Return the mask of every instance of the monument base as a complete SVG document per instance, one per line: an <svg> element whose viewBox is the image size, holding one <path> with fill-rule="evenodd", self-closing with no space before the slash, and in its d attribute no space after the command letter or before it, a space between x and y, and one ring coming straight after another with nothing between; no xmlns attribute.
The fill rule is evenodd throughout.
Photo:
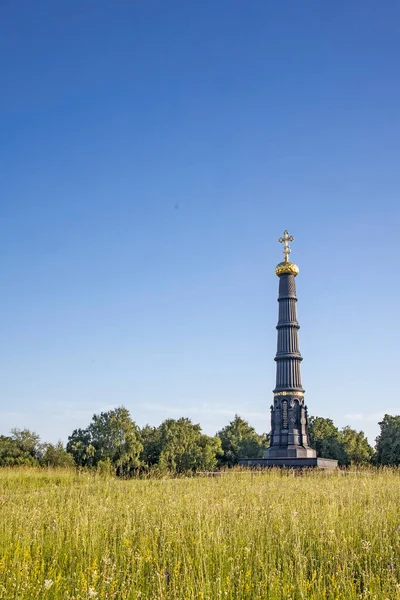
<svg viewBox="0 0 400 600"><path fill-rule="evenodd" d="M333 459L329 459L317 457L307 458L283 457L275 458L255 458L243 459L239 461L239 466L244 466L259 468L282 467L287 468L316 468L328 470L338 468L338 461Z"/></svg>
<svg viewBox="0 0 400 600"><path fill-rule="evenodd" d="M281 446L275 445L270 447L264 451L264 459L278 459L282 458L286 459L301 458L313 459L317 457L316 450L308 446L293 445L287 446Z"/></svg>

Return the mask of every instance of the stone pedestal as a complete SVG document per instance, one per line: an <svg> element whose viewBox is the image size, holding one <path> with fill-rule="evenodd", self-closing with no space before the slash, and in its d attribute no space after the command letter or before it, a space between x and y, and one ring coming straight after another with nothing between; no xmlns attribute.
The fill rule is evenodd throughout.
<svg viewBox="0 0 400 600"><path fill-rule="evenodd" d="M312 459L316 458L316 451L310 447L298 446L299 445L293 446L290 445L286 446L272 446L264 451L264 459L281 459L285 458L306 459Z"/></svg>
<svg viewBox="0 0 400 600"><path fill-rule="evenodd" d="M337 460L321 458L315 457L304 458L294 457L269 458L251 459L244 459L239 462L239 465L244 467L263 468L279 467L292 468L298 468L302 469L307 468L317 468L327 470L335 469L339 466Z"/></svg>

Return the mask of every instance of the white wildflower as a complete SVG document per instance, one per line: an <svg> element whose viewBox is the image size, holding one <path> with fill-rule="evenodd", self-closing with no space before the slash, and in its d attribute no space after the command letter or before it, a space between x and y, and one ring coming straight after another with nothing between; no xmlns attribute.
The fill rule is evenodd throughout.
<svg viewBox="0 0 400 600"><path fill-rule="evenodd" d="M364 551L368 551L370 550L372 545L370 541L366 540L362 540L361 542L361 546Z"/></svg>

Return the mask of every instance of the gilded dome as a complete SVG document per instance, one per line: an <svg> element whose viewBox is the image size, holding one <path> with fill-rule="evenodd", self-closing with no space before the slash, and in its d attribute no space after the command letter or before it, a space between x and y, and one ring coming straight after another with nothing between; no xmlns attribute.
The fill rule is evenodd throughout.
<svg viewBox="0 0 400 600"><path fill-rule="evenodd" d="M283 274L291 274L295 276L299 273L299 269L297 265L295 263L288 261L283 261L276 266L275 272L277 276L279 276Z"/></svg>

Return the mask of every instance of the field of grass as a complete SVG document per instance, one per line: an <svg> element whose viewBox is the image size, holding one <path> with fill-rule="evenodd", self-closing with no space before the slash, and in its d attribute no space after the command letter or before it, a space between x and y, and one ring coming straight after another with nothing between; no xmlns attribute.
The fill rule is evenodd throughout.
<svg viewBox="0 0 400 600"><path fill-rule="evenodd" d="M0 599L60 599L64 600L99 599L187 600L248 599L294 600L303 599L400 599L400 471L368 471L344 475L315 472L296 477L276 472L257 474L233 473L214 478L205 478L125 481L72 471L22 470L0 470Z"/></svg>

